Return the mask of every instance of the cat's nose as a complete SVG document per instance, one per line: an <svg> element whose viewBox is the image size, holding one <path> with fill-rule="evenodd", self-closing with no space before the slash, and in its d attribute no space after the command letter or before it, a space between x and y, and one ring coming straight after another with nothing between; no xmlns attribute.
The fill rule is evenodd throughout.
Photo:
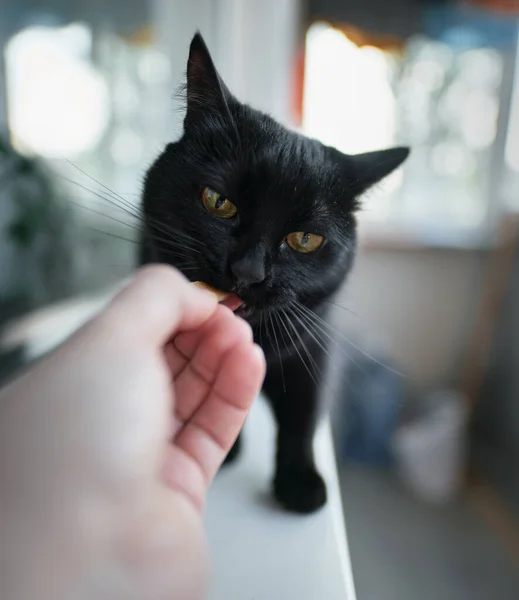
<svg viewBox="0 0 519 600"><path fill-rule="evenodd" d="M231 270L238 284L247 285L258 284L265 280L266 276L266 270L263 256L258 256L258 253L248 253L239 259L234 261L231 265Z"/></svg>

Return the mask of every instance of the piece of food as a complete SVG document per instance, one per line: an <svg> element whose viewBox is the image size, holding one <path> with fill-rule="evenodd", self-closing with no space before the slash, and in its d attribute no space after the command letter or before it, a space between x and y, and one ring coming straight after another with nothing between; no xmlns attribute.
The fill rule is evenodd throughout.
<svg viewBox="0 0 519 600"><path fill-rule="evenodd" d="M192 283L200 289L204 289L214 294L217 298L218 302L229 308L230 310L235 311L244 303L234 292L226 292L215 288L202 281L197 281Z"/></svg>
<svg viewBox="0 0 519 600"><path fill-rule="evenodd" d="M197 281L192 284L201 289L204 289L211 292L217 296L218 302L225 300L230 294L229 292L225 292L217 289L211 286L204 282L200 281Z"/></svg>

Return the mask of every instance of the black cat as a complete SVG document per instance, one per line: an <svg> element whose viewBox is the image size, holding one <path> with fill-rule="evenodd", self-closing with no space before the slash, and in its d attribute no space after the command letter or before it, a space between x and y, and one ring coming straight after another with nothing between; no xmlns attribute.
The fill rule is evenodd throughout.
<svg viewBox="0 0 519 600"><path fill-rule="evenodd" d="M255 328L256 341L264 348L268 367L264 387L278 424L277 453L274 492L278 501L288 510L304 513L315 511L326 502L326 487L314 464L312 444L318 409L317 377L323 362L322 354L325 338L317 326L319 313L331 295L340 288L352 267L356 245L356 224L354 214L360 194L398 167L408 155L406 147L350 156L286 129L268 116L240 103L228 90L216 70L201 35L196 34L191 44L187 70L187 107L182 138L166 148L147 173L143 195L144 228L140 262L168 262L181 270L193 281L198 279L222 290L233 291L245 302L237 312ZM227 460L234 458L239 450L239 438Z"/></svg>

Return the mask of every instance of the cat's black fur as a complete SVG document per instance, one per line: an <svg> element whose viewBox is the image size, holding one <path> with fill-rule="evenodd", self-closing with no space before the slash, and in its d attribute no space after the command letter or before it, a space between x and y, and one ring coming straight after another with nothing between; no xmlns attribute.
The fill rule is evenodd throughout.
<svg viewBox="0 0 519 600"><path fill-rule="evenodd" d="M305 330L303 313L292 307L297 302L316 312L321 311L332 294L339 289L352 267L356 244L355 210L361 194L400 165L408 155L408 149L398 148L354 156L343 155L334 149L286 129L268 116L240 103L228 90L218 75L202 37L197 33L191 44L187 72L187 108L182 139L168 145L147 173L143 195L143 213L145 218L141 262L165 262L176 266L192 280L201 280L217 288L236 292L245 302L239 312L255 329L256 340L264 349L268 366L264 388L278 423L277 453L274 492L278 501L288 510L305 513L318 509L326 500L325 484L315 467L312 444L318 409L318 392L314 375L323 362L321 345ZM238 206L237 215L231 219L216 218L206 210L201 199L201 192L207 185ZM291 249L285 241L288 234L297 230L324 235L325 243L314 254L300 254ZM239 439L228 458L236 457L240 443ZM304 342L312 356L311 361L303 348Z"/></svg>

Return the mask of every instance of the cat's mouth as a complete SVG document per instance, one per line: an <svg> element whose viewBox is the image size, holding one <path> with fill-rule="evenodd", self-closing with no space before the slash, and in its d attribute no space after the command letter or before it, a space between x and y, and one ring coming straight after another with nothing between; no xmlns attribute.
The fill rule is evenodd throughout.
<svg viewBox="0 0 519 600"><path fill-rule="evenodd" d="M240 314L241 309L247 304L235 293L231 291L220 303L228 308L237 314Z"/></svg>
<svg viewBox="0 0 519 600"><path fill-rule="evenodd" d="M234 292L227 292L217 288L203 281L194 281L192 284L200 289L206 290L215 295L218 301L221 305L225 306L234 312L243 304L243 300Z"/></svg>
<svg viewBox="0 0 519 600"><path fill-rule="evenodd" d="M234 291L227 292L212 286L202 281L195 281L194 285L200 288L207 289L216 295L221 305L225 306L234 312L238 316L245 319L249 319L257 312L258 306L253 302L248 301L248 299L244 299Z"/></svg>

